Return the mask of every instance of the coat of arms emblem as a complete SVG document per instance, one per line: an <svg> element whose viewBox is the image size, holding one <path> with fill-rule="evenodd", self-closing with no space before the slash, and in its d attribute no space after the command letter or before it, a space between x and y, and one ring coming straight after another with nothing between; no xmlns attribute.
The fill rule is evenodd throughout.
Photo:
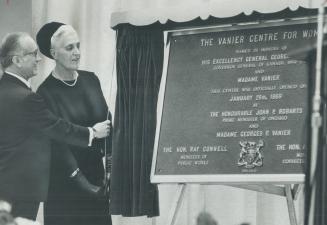
<svg viewBox="0 0 327 225"><path fill-rule="evenodd" d="M258 143L256 142L244 141L240 141L241 150L239 155L238 166L243 166L246 168L250 168L259 167L263 165L263 155L261 151L261 149L264 145L264 143L261 139Z"/></svg>

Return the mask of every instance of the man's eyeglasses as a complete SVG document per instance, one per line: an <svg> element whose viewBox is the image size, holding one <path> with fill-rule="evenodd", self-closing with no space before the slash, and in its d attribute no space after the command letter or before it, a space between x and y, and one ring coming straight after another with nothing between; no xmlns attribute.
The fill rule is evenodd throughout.
<svg viewBox="0 0 327 225"><path fill-rule="evenodd" d="M34 51L21 54L14 54L10 56L22 56L23 57L29 55L34 56L36 59L38 55L38 49Z"/></svg>
<svg viewBox="0 0 327 225"><path fill-rule="evenodd" d="M35 57L36 58L38 54L38 50L34 50L36 51L24 53L23 56L31 55Z"/></svg>

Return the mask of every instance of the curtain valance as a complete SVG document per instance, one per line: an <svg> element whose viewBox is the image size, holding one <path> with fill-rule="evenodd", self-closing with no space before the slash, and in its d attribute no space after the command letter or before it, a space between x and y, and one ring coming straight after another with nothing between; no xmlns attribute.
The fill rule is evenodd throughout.
<svg viewBox="0 0 327 225"><path fill-rule="evenodd" d="M266 1L258 0L244 0L232 1L228 0L220 1L213 1L203 0L196 3L190 4L183 0L177 2L174 6L170 5L160 4L153 6L139 8L135 7L127 10L119 10L111 14L111 27L115 28L118 24L129 24L137 26L144 26L159 22L159 23L164 24L171 22L180 23L192 21L196 19L206 20L209 18L216 18L218 19L236 17L234 16L243 15L248 16L256 13L263 14L275 14L281 12L290 11L288 12L297 11L300 9L313 9L319 7L319 1L314 0L310 1L306 0L291 1L283 0Z"/></svg>

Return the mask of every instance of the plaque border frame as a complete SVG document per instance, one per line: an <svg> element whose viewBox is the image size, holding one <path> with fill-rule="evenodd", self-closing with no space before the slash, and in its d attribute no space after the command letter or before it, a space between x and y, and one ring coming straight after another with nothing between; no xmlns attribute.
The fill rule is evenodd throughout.
<svg viewBox="0 0 327 225"><path fill-rule="evenodd" d="M215 26L193 27L185 28L183 29L169 30L164 31L164 60L163 69L157 104L157 123L151 169L150 179L151 183L199 183L203 184L207 183L226 184L242 184L251 183L255 184L262 183L287 184L300 184L305 182L305 173L287 174L251 174L247 173L243 174L211 174L189 175L159 175L155 173L155 169L157 160L159 140L161 124L167 77L170 48L170 43L167 39L171 36L188 35L211 32L230 31L240 29L260 28L268 25L273 26L290 25L314 23L318 21L316 16L306 16L304 17L298 17L290 19L279 19L248 22L233 24L224 24Z"/></svg>

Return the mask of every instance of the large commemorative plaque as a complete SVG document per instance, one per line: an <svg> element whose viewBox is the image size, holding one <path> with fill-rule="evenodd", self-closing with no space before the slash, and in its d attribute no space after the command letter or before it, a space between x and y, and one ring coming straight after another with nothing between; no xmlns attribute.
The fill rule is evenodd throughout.
<svg viewBox="0 0 327 225"><path fill-rule="evenodd" d="M309 74L309 64L300 50L315 43L317 36L316 23L296 22L272 23L241 25L169 32L165 66L166 70L163 77L159 117L151 176L151 181L155 183L170 182L241 182L263 182L300 183L304 181L304 166L306 159L309 110Z"/></svg>

